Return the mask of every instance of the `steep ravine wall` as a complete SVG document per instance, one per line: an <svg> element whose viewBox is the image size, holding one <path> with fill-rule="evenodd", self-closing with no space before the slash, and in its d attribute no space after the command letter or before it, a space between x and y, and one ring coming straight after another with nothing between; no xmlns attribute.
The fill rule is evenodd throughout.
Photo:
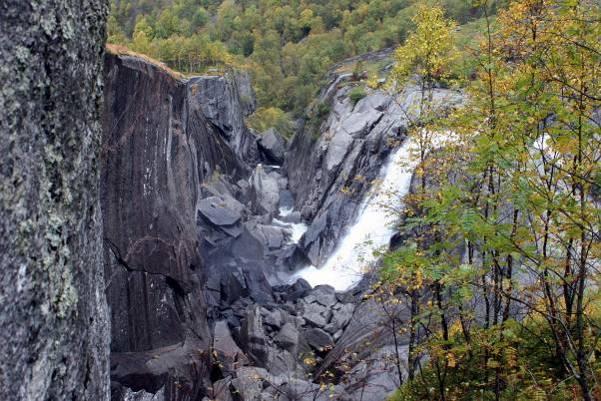
<svg viewBox="0 0 601 401"><path fill-rule="evenodd" d="M303 240L303 246L313 265L320 266L333 251L337 241L347 226L356 216L361 203L374 180L378 177L381 167L392 149L401 143L405 135L407 123L392 97L379 91L372 92L355 104L348 97L353 85L337 87L341 83L337 79L332 85L332 97L321 99L328 104L331 111L319 128L318 134L308 130L298 133L294 139L286 168L297 202L297 206L308 220L312 222ZM306 176L315 178L307 181Z"/></svg>
<svg viewBox="0 0 601 401"><path fill-rule="evenodd" d="M313 265L321 266L333 252L338 241L345 233L347 228L355 219L368 192L377 181L381 169L391 151L399 147L406 137L408 129L419 113L418 86L409 84L399 93L389 93L383 90L364 89L366 95L355 103L349 97L354 87L365 87L365 82L355 82L351 73L341 74L331 72L330 83L322 91L316 102L330 110L318 126L309 124L293 138L285 165L291 189L296 199L296 206L311 224L303 239L302 247ZM438 89L433 94L438 107L452 107L460 101L462 96L458 91ZM382 56L376 52L375 57Z"/></svg>
<svg viewBox="0 0 601 401"><path fill-rule="evenodd" d="M105 106L102 151L101 199L103 216L106 288L111 320L111 372L113 400L199 400L210 391L212 384L221 374L211 351L215 322L224 318L239 329L247 303L273 301L274 294L267 278L295 254L296 245L287 240L289 234L284 226L271 224L277 213L280 194L288 183L278 172L263 169L256 135L246 127L244 119L254 108L254 99L248 78L244 73L229 73L225 76L202 76L183 79L157 63L129 54L108 53L105 62ZM243 302L234 309L231 305L242 298Z"/></svg>
<svg viewBox="0 0 601 401"><path fill-rule="evenodd" d="M14 401L36 400L105 401L109 395L108 360L109 336L102 264L102 231L98 191L100 142L101 138L102 61L108 1L39 0L35 1L3 0L0 7L0 160L0 399Z"/></svg>
<svg viewBox="0 0 601 401"><path fill-rule="evenodd" d="M226 171L234 176L245 171L246 166L228 144L228 140L242 142L232 134L228 138L216 129L216 124L204 116L207 108L203 80L185 82L171 75L159 66L135 57L108 54L105 61L106 86L105 93L104 135L102 145L101 201L103 213L106 286L111 318L111 365L114 399L118 396L121 384L136 390L156 391L162 388L170 400L194 398L205 391L209 374L206 356L210 338L203 287L206 277L205 262L200 254L196 212L202 183L219 171Z"/></svg>

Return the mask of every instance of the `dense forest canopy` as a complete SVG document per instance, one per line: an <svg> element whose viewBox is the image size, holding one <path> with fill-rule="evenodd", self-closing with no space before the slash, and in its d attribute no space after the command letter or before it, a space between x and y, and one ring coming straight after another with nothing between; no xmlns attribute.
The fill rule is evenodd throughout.
<svg viewBox="0 0 601 401"><path fill-rule="evenodd" d="M109 20L109 43L124 44L133 50L153 57L182 72L197 73L208 69L219 70L232 65L249 69L252 73L260 107L276 109L264 110L268 115L281 114L281 110L299 116L315 95L324 74L333 64L351 56L398 45L403 41L413 26L412 18L419 0L364 0L300 1L246 0L242 1L180 0L113 0ZM483 16L483 9L465 0L444 0L443 5L446 15L461 24L476 20ZM492 2L486 9L493 14L505 2Z"/></svg>

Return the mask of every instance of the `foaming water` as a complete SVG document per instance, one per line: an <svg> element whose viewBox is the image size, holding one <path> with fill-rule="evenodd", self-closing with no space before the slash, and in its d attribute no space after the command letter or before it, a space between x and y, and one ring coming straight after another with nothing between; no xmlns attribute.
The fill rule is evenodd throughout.
<svg viewBox="0 0 601 401"><path fill-rule="evenodd" d="M290 234L289 241L291 243L297 244L300 240L305 232L307 231L308 227L305 223L301 222L296 223L288 222L281 220L281 218L285 218L291 214L295 210L290 207L281 207L279 210L279 218L274 218L274 222L288 229Z"/></svg>
<svg viewBox="0 0 601 401"><path fill-rule="evenodd" d="M357 284L361 279L364 273L370 269L378 259L377 252L387 248L391 237L396 233L394 227L398 220L398 211L403 207L402 202L403 197L409 192L412 175L418 163L418 158L412 154L416 143L409 137L388 159L380 174L379 182L374 184L367 198L364 202L357 218L344 237L340 241L335 251L321 268L309 266L300 270L292 276L292 281L301 278L305 279L313 286L324 284L332 285L338 291L348 290Z"/></svg>

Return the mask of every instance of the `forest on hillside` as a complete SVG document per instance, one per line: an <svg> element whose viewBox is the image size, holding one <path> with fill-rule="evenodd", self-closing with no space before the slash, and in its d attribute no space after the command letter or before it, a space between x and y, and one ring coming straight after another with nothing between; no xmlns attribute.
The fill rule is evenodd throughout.
<svg viewBox="0 0 601 401"><path fill-rule="evenodd" d="M156 58L176 70L188 73L196 73L222 71L228 67L244 68L252 73L259 104L263 109L263 118L282 119L284 111L294 117L300 116L317 93L325 73L333 64L349 57L396 46L404 40L413 26L412 18L420 1L412 0L366 0L300 1L246 0L242 1L186 0L112 0L108 26L110 43L125 45L133 50ZM493 14L505 4L505 0L492 2L484 9L465 0L444 0L442 5L449 17L461 24L465 24L470 36L473 29L468 23L476 21L486 13Z"/></svg>

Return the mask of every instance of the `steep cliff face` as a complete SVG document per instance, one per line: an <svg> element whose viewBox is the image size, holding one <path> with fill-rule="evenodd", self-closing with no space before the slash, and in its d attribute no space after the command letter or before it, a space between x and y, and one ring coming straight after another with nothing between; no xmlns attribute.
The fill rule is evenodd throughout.
<svg viewBox="0 0 601 401"><path fill-rule="evenodd" d="M384 91L365 89L366 95L355 103L351 99L350 93L356 85L365 84L352 82L352 74L332 74L330 84L324 88L318 100L329 111L317 127L309 125L294 137L285 166L292 190L296 198L296 206L311 224L302 241L302 247L314 266L322 265L335 248L338 239L345 234L346 228L355 218L367 194L377 179L381 168L389 154L405 140L407 129L418 117L419 91L416 86L409 85L398 94L391 94ZM461 94L454 91L441 89L434 92L435 101L443 107L450 107L461 100Z"/></svg>
<svg viewBox="0 0 601 401"><path fill-rule="evenodd" d="M107 2L91 0L30 1L8 0L0 3L0 106L3 114L0 124L0 283L0 400L107 400L109 395L108 366L108 326L102 264L102 232L98 188L99 169L98 160L101 131L102 59Z"/></svg>
<svg viewBox="0 0 601 401"><path fill-rule="evenodd" d="M348 95L354 86L343 83L351 77L347 75L335 78L329 87L325 89L320 99L331 111L314 133L307 129L297 134L293 141L286 166L292 189L296 196L297 206L305 217L312 222L303 240L303 246L312 263L317 266L321 265L332 252L337 240L348 224L356 215L362 200L376 178L384 161L392 149L399 145L404 138L408 122L393 97L375 90L354 104ZM305 177L314 177L311 181Z"/></svg>
<svg viewBox="0 0 601 401"><path fill-rule="evenodd" d="M162 388L177 399L199 393L206 383L208 368L206 358L198 350L207 351L210 338L203 289L206 271L200 252L196 216L201 184L219 169L234 174L244 170L243 163L204 115L197 84L185 82L173 76L159 66L135 57L108 55L105 62L106 83L105 94L105 134L103 139L101 192L105 237L105 268L107 279L107 294L111 312L112 334L112 365L113 379L133 389L157 390ZM161 357L152 367L148 365L149 358Z"/></svg>
<svg viewBox="0 0 601 401"><path fill-rule="evenodd" d="M245 161L251 164L257 162L259 157L256 138L250 133L243 119L253 112L255 107L255 100L248 75L241 72L231 73L228 77L216 76L204 76L192 78L189 83L192 93L197 93L201 96L191 96L210 124L228 143L233 151Z"/></svg>
<svg viewBox="0 0 601 401"><path fill-rule="evenodd" d="M113 382L113 400L125 399L140 391L161 395L161 400L199 399L209 391L213 363L209 352L212 322L224 315L221 309L242 296L271 301L272 293L265 274L275 270L269 263L290 254L282 227L272 227L268 216L275 211L260 209L259 202L264 199L276 199L270 207L277 209L280 189L284 184L276 173L265 174L260 164L253 173L258 156L256 138L244 124L244 118L252 109L254 99L245 75L205 76L184 80L160 65L136 56L108 54L105 63L106 83L101 188L108 301L111 319L111 375ZM254 184L249 178L251 174L264 180Z"/></svg>

